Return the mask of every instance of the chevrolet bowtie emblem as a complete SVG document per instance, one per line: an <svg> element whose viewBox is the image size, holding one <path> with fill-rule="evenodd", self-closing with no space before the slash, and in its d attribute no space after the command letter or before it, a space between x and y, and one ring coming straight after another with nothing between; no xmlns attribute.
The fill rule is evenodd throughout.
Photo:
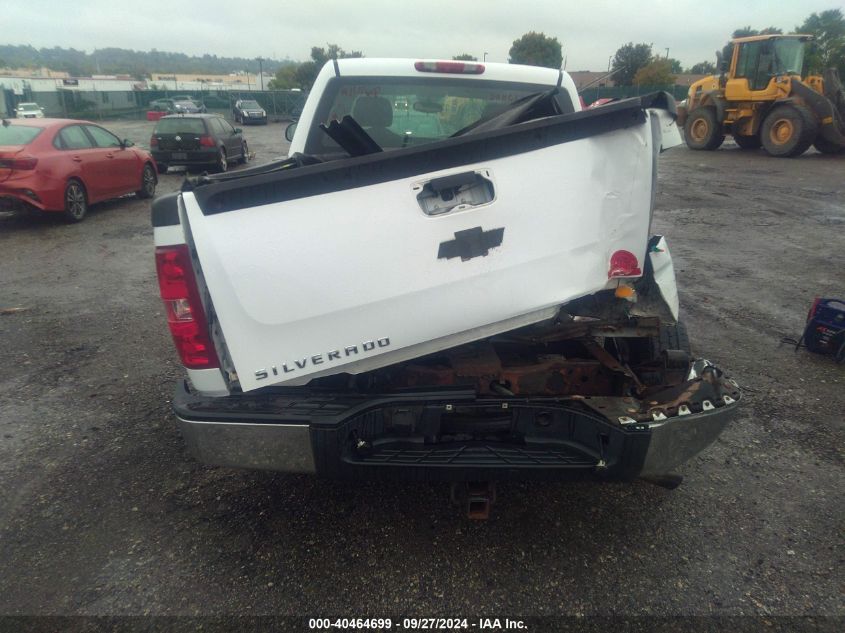
<svg viewBox="0 0 845 633"><path fill-rule="evenodd" d="M489 249L501 246L503 239L504 227L485 231L480 226L453 233L456 239L443 242L439 245L438 258L450 259L459 256L463 262L480 256L488 256Z"/></svg>

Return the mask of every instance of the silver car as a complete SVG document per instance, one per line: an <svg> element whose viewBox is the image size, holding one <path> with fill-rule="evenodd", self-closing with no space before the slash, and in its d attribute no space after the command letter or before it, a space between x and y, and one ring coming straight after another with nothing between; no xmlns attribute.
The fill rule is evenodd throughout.
<svg viewBox="0 0 845 633"><path fill-rule="evenodd" d="M19 103L15 111L17 118L44 118L44 113L41 107L37 103L31 102Z"/></svg>

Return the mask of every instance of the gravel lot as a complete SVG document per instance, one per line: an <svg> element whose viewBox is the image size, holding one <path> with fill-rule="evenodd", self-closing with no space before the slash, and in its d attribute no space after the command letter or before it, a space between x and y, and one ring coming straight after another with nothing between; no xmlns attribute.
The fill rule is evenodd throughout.
<svg viewBox="0 0 845 633"><path fill-rule="evenodd" d="M810 154L795 160L772 159L760 152L742 152L728 141L720 151L700 154L681 147L662 156L655 229L667 235L676 261L683 309L695 350L729 369L747 392L741 415L714 446L682 468L685 484L671 492L647 484L501 485L491 520L474 524L448 503L447 486L396 484L351 485L283 474L235 471L202 466L189 459L168 408L173 382L181 373L165 324L155 281L148 202L127 198L96 206L82 224L0 215L0 308L23 307L0 321L0 529L0 614L128 614L489 615L596 614L845 616L843 605L843 426L845 366L778 343L783 336L798 337L813 295L845 296L845 158ZM283 123L245 130L256 161L263 162L286 153ZM105 126L145 147L153 123L116 122ZM172 171L159 182L159 193L178 189L183 176ZM833 631L843 621L823 620Z"/></svg>

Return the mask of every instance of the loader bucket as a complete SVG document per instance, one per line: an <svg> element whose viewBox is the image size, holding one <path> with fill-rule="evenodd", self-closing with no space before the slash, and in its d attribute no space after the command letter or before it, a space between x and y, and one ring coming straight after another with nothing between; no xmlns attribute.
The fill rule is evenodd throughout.
<svg viewBox="0 0 845 633"><path fill-rule="evenodd" d="M845 117L830 98L815 91L801 81L793 80L792 85L793 93L797 96L801 97L819 118L819 135L829 143L845 149ZM826 73L825 78L826 94L837 94L842 95L842 86L835 71ZM828 83L828 75L832 79L830 87Z"/></svg>

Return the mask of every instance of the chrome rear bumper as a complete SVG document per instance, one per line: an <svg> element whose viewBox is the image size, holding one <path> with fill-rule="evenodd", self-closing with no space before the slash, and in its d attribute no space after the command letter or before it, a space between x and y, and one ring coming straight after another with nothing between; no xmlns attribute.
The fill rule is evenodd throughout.
<svg viewBox="0 0 845 633"><path fill-rule="evenodd" d="M198 461L219 466L315 474L340 479L375 478L454 481L510 479L572 479L590 477L629 480L637 477L654 478L664 476L712 444L734 417L740 400L738 388L694 412L685 406L682 413L648 422L637 422L628 418L621 424L555 399L508 400L506 409L512 411L514 431L518 428L522 441L446 441L430 444L415 432L399 436L391 427L402 416L413 415L431 421L432 416L461 414L487 415L492 408L502 412L505 401L477 400L473 393L435 393L343 401L340 397L285 398L280 396L207 398L190 393L182 380L174 399L174 408L189 451Z"/></svg>

